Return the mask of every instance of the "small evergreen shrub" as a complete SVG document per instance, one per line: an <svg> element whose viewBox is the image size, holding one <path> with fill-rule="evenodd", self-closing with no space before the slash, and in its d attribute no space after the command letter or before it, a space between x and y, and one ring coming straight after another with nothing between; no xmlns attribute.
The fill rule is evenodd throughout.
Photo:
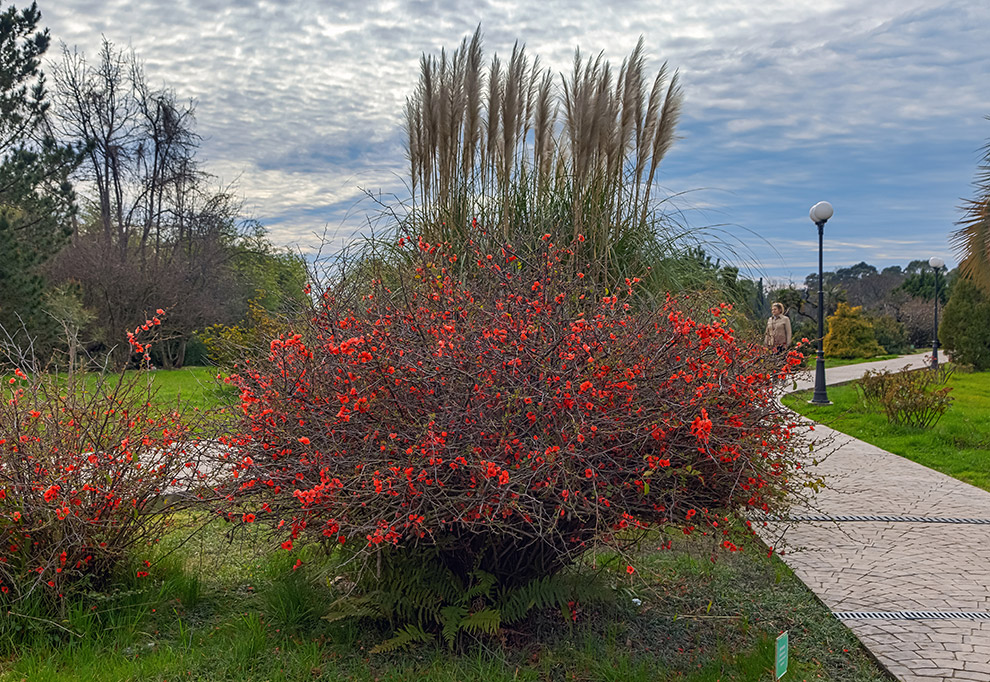
<svg viewBox="0 0 990 682"><path fill-rule="evenodd" d="M965 278L959 278L944 311L939 329L939 338L942 345L950 354L954 362L971 366L978 371L990 371L990 297L977 285Z"/></svg>
<svg viewBox="0 0 990 682"><path fill-rule="evenodd" d="M835 314L827 318L828 330L824 340L824 352L827 357L840 358L868 358L884 353L884 348L877 342L872 325L863 313L861 306L850 306L845 303L839 303Z"/></svg>
<svg viewBox="0 0 990 682"><path fill-rule="evenodd" d="M214 364L221 367L233 367L262 342L277 335L281 327L275 316L263 306L259 297L249 301L247 317L241 324L233 325L215 324L199 332L197 336L205 350L205 357Z"/></svg>
<svg viewBox="0 0 990 682"><path fill-rule="evenodd" d="M880 315L870 319L877 343L889 354L902 354L911 350L910 340L905 325L889 315Z"/></svg>

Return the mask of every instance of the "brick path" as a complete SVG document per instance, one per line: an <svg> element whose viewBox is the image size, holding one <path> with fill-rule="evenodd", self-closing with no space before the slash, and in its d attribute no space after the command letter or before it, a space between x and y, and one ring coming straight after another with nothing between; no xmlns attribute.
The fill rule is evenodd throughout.
<svg viewBox="0 0 990 682"><path fill-rule="evenodd" d="M832 436L840 447L813 470L825 477L827 486L809 507L792 510L792 515L952 518L969 522L947 523L913 520L834 521L803 521L769 530L786 530L783 559L895 677L905 682L953 680L990 682L990 522L990 493L825 427L818 425L812 435L817 439ZM826 370L828 385L858 378L865 370L886 367L895 372L910 361L913 366L923 366L924 355ZM811 388L812 381L798 382L798 388Z"/></svg>

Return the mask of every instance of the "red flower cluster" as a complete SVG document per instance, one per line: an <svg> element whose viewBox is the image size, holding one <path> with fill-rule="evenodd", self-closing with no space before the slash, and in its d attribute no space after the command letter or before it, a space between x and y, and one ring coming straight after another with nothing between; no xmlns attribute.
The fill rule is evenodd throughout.
<svg viewBox="0 0 990 682"><path fill-rule="evenodd" d="M242 429L225 440L241 463L227 500L255 498L290 538L361 538L369 552L390 545L434 543L466 566L482 562L490 573L509 572L522 561L555 571L597 541L605 543L651 527L683 524L687 530L729 535L728 516L742 509L774 510L782 504L797 469L790 443L793 426L775 406L771 384L801 362L797 353L782 360L756 345L740 342L726 322L729 306L691 312L692 299L639 303L632 279L624 292L597 297L591 284L565 276L568 253L547 242L541 261L524 263L509 246L494 254L479 253L455 277L451 253L422 241L402 243L419 262L412 275L388 287L376 279L359 295L327 290L306 326L272 341L266 352L228 380L241 390Z"/></svg>
<svg viewBox="0 0 990 682"><path fill-rule="evenodd" d="M191 459L191 427L183 423L179 414L158 415L150 413L150 389L144 377L109 376L106 385L66 384L37 371L27 373L17 369L15 386L4 385L0 399L0 582L2 594L13 600L44 585L43 593L53 597L64 593L73 581L87 575L97 587L133 547L156 541L166 520L158 498L180 479L197 475L186 465Z"/></svg>

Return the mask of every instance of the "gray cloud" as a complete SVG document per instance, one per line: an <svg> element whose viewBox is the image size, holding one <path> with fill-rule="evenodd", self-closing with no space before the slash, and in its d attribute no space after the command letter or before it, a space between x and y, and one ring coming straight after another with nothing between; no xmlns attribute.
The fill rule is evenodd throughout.
<svg viewBox="0 0 990 682"><path fill-rule="evenodd" d="M95 58L101 37L135 48L152 82L167 83L181 96L196 99L204 162L224 182L235 181L250 213L270 226L276 240L311 249L327 224L343 239L366 226L361 188L401 194L405 167L400 126L403 102L416 84L419 55L452 48L482 22L488 52L508 53L517 38L555 70L568 69L576 46L587 52L602 50L617 64L643 34L656 68L664 58L681 73L687 100L680 141L673 150L662 181L674 192L706 187L721 191L691 195L685 202L692 219L710 209L718 222L739 223L766 236L793 265L807 244L789 237L793 230L806 230L806 207L829 191L845 199L845 215L871 216L855 230L882 238L888 218L875 207L887 204L905 215L900 224L915 236L927 221L938 221L942 251L958 197L966 192L975 162L972 152L988 134L980 116L990 112L986 83L990 74L990 48L983 32L990 23L990 6L982 0L871 0L779 0L740 2L733 0L603 3L599 0L459 3L450 0L370 2L301 0L40 0L44 19L55 38ZM903 248L864 238L848 254L856 260L902 257ZM912 142L928 139L931 162L909 158ZM861 172L860 190L872 194L859 196L848 183ZM775 272L789 265L766 263ZM889 155L890 168L878 162Z"/></svg>

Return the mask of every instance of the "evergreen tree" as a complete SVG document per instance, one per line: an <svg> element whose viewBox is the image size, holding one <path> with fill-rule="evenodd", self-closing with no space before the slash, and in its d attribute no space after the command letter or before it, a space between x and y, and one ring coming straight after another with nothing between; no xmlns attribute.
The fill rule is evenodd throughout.
<svg viewBox="0 0 990 682"><path fill-rule="evenodd" d="M945 308L938 333L941 344L955 362L972 366L979 371L990 371L990 336L986 333L990 325L990 297L975 281L960 277Z"/></svg>
<svg viewBox="0 0 990 682"><path fill-rule="evenodd" d="M40 60L50 43L48 31L39 29L40 11L34 3L21 12L11 5L0 11L0 324L12 338L18 338L27 333L34 337L44 337L52 322L43 311L44 283L41 266L65 244L70 235L75 206L69 175L78 160L72 150L57 144L50 133L46 118L48 106L44 75L40 70Z"/></svg>

